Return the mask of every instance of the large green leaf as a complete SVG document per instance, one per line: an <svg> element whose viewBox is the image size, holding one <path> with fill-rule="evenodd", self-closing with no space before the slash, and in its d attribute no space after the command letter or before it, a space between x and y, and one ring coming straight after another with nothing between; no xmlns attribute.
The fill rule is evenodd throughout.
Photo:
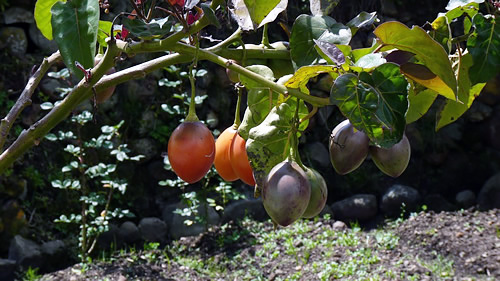
<svg viewBox="0 0 500 281"><path fill-rule="evenodd" d="M385 46L384 50L393 48L414 53L417 59L441 79L450 89L454 96L440 94L450 99L456 100L457 92L457 82L445 49L437 42L430 37L422 28L415 26L411 29L399 22L387 22L377 27L374 33Z"/></svg>
<svg viewBox="0 0 500 281"><path fill-rule="evenodd" d="M334 44L348 44L352 36L349 28L342 24L336 22L333 18L326 16L318 16L300 15L293 24L290 40L291 57L295 68L297 69L302 66L309 65L319 58L319 55L315 48L315 44L314 39Z"/></svg>
<svg viewBox="0 0 500 281"><path fill-rule="evenodd" d="M73 0L65 3L61 2L55 3L52 8L52 23L54 39L57 43L65 64L73 74L80 78L84 77L83 74L75 65L76 60L86 68L90 68L94 66L94 58L96 50L96 44L99 19L99 4L97 0Z"/></svg>
<svg viewBox="0 0 500 281"><path fill-rule="evenodd" d="M65 2L67 0L37 0L35 5L34 16L36 24L38 28L45 37L49 40L53 40L52 30L51 17L52 19L51 9L54 4L59 1Z"/></svg>
<svg viewBox="0 0 500 281"><path fill-rule="evenodd" d="M124 18L122 22L124 26L129 32L133 36L138 37L144 40L149 40L155 38L160 38L166 35L172 31L172 26L173 20L169 17L159 19L154 19L147 23L142 20L138 18L134 19Z"/></svg>
<svg viewBox="0 0 500 281"><path fill-rule="evenodd" d="M239 26L244 30L251 30L259 27L267 23L274 21L279 14L286 9L289 0L231 0L234 8L230 9L234 19L238 22Z"/></svg>
<svg viewBox="0 0 500 281"><path fill-rule="evenodd" d="M434 91L429 89L425 89L421 91L416 91L412 87L408 94L409 107L406 116L406 123L408 124L414 122L422 117L429 109L437 97L438 93Z"/></svg>
<svg viewBox="0 0 500 281"><path fill-rule="evenodd" d="M371 75L366 72L360 73L359 77L353 74L345 74L337 78L331 90L330 100L334 104L338 106L344 116L346 116L357 129L364 131L375 145L383 147L390 147L401 140L404 131L406 122L405 115L408 107L407 94L407 82L403 75L399 72L399 68L396 64L386 63L376 68Z"/></svg>
<svg viewBox="0 0 500 281"><path fill-rule="evenodd" d="M288 156L289 148L289 136L291 127L297 104L297 99L293 97L285 102L272 109L263 122L259 125L251 129L246 145L247 155L254 173L257 187L262 186L269 171L277 164L282 161ZM299 118L302 118L308 114L308 110L303 101L300 101L299 110ZM303 130L307 127L308 121L302 123L299 129Z"/></svg>
<svg viewBox="0 0 500 281"><path fill-rule="evenodd" d="M474 63L470 70L470 79L473 84L486 82L495 76L500 69L500 25L494 17L489 17L487 18L480 14L477 14L473 19L473 25L475 28L474 34L470 36L467 42L467 47L473 58Z"/></svg>

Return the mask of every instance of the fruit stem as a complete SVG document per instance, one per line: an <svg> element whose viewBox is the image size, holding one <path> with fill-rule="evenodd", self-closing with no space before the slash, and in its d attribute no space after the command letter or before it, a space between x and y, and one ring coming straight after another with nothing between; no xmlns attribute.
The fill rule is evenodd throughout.
<svg viewBox="0 0 500 281"><path fill-rule="evenodd" d="M268 33L268 23L264 24L262 38L261 44L265 46L265 47L272 48L272 46L270 45Z"/></svg>
<svg viewBox="0 0 500 281"><path fill-rule="evenodd" d="M185 121L190 122L195 122L199 121L199 119L196 114L196 108L195 99L196 95L195 80L193 73L195 61L194 63L190 65L189 70L189 77L191 88L191 95L189 107L188 114L185 119Z"/></svg>
<svg viewBox="0 0 500 281"><path fill-rule="evenodd" d="M242 87L239 83L234 86L236 87L238 96L237 101L235 112L234 122L233 126L236 131L239 127L241 123L240 115L241 99L243 87Z"/></svg>
<svg viewBox="0 0 500 281"><path fill-rule="evenodd" d="M289 153L290 153L288 159L293 161L297 163L301 168L305 169L305 168L300 158L300 155L298 151L298 135L297 137L299 122L299 114L298 116L301 99L297 99L297 103L295 111L290 130L289 137L289 144L290 142Z"/></svg>

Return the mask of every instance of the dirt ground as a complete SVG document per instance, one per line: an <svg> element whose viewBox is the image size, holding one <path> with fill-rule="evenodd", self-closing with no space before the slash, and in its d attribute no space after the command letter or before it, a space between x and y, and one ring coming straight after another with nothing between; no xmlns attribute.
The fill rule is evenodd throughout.
<svg viewBox="0 0 500 281"><path fill-rule="evenodd" d="M78 265L43 276L42 280L500 280L500 209L483 212L471 210L435 213L425 212L411 215L408 219L389 222L377 229L363 230L354 224L349 227L328 218L297 222L291 226L274 230L271 222L259 223L253 222L233 223L212 229L196 237L185 238L170 243L163 249L121 253L103 261L99 261L87 266Z"/></svg>

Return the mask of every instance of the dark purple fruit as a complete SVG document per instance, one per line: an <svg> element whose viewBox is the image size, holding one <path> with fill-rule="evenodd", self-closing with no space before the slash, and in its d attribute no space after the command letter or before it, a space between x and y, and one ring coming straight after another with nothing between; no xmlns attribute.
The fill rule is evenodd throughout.
<svg viewBox="0 0 500 281"><path fill-rule="evenodd" d="M411 149L409 141L405 134L401 141L390 148L386 149L374 146L370 147L370 153L373 160L377 167L383 172L388 175L392 177L398 177L404 172L408 165L410 158L411 153Z"/></svg>
<svg viewBox="0 0 500 281"><path fill-rule="evenodd" d="M329 145L330 159L335 171L339 174L344 175L349 173L358 168L363 162L368 155L369 147L369 139L365 133L355 129L353 125L347 119L336 126L332 132Z"/></svg>
<svg viewBox="0 0 500 281"><path fill-rule="evenodd" d="M286 226L294 222L302 216L308 205L311 194L311 188L307 176L301 167L297 164L288 160L286 160L276 165L268 175L262 191L263 204L267 213L274 222L282 226Z"/></svg>
<svg viewBox="0 0 500 281"><path fill-rule="evenodd" d="M302 217L307 218L311 218L317 216L323 209L327 201L328 191L326 183L323 177L314 169L309 168L305 170L311 189L311 194L308 205Z"/></svg>

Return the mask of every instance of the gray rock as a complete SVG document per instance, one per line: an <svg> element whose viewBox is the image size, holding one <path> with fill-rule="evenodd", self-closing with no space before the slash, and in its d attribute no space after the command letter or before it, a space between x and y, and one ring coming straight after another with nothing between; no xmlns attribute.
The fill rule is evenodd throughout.
<svg viewBox="0 0 500 281"><path fill-rule="evenodd" d="M332 227L334 229L332 230L338 231L342 231L347 229L347 225L344 222L340 221L335 221Z"/></svg>
<svg viewBox="0 0 500 281"><path fill-rule="evenodd" d="M0 280L11 281L9 280L14 280L14 273L16 266L16 262L15 260L5 259L0 259Z"/></svg>
<svg viewBox="0 0 500 281"><path fill-rule="evenodd" d="M498 173L488 179L481 189L478 195L478 200L477 198L479 209L486 210L496 208L500 208L500 173Z"/></svg>
<svg viewBox="0 0 500 281"><path fill-rule="evenodd" d="M159 218L153 217L142 218L139 224L139 229L141 237L146 241L153 242L157 242L164 243L167 239L167 224Z"/></svg>
<svg viewBox="0 0 500 281"><path fill-rule="evenodd" d="M141 234L138 227L134 223L130 221L125 221L127 222L122 223L120 227L119 228L119 235L126 244L132 244L140 240L141 238Z"/></svg>
<svg viewBox="0 0 500 281"><path fill-rule="evenodd" d="M176 214L172 213L178 208L179 204L180 203L172 203L174 204L169 204L165 206L162 210L162 219L170 226L172 223L173 216Z"/></svg>
<svg viewBox="0 0 500 281"><path fill-rule="evenodd" d="M194 236L199 234L205 231L208 226L217 224L220 222L220 218L217 212L210 206L203 204L197 208L198 213L197 217L205 220L202 222L199 221L193 213L189 216L182 216L179 214L173 214L170 220L169 229L170 234L172 238L177 239L181 237ZM182 209L186 208L186 205L180 204L176 206L178 209ZM187 219L193 222L192 224L188 225L184 223Z"/></svg>
<svg viewBox="0 0 500 281"><path fill-rule="evenodd" d="M32 12L22 8L18 7L13 7L4 11L3 14L5 24L7 25L15 23L33 23L34 21L34 16Z"/></svg>
<svg viewBox="0 0 500 281"><path fill-rule="evenodd" d="M33 24L30 24L29 31L28 30L29 37L38 48L42 50L44 54L50 54L58 50L58 48L57 43L53 40L49 40L44 36L43 35L37 27L35 23L31 23Z"/></svg>
<svg viewBox="0 0 500 281"><path fill-rule="evenodd" d="M329 154L328 150L323 143L316 141L315 142L309 143L305 146L304 150L306 154L306 155L311 161L314 166L325 167L331 166Z"/></svg>
<svg viewBox="0 0 500 281"><path fill-rule="evenodd" d="M473 191L469 190L465 190L456 194L456 195L455 199L458 206L465 209L473 206L476 202L476 197Z"/></svg>
<svg viewBox="0 0 500 281"><path fill-rule="evenodd" d="M49 272L64 268L69 265L70 261L69 252L65 245L64 241L58 240L46 242L41 245L41 251L44 257L45 262L44 266L44 270Z"/></svg>
<svg viewBox="0 0 500 281"><path fill-rule="evenodd" d="M345 221L352 220L359 220L361 221L368 220L375 217L377 213L377 201L375 195L367 194L358 194L342 200L335 202L330 206L336 219Z"/></svg>
<svg viewBox="0 0 500 281"><path fill-rule="evenodd" d="M0 48L6 48L13 55L20 57L24 56L27 50L28 44L27 38L25 33L23 29L18 27L5 27L0 30Z"/></svg>
<svg viewBox="0 0 500 281"><path fill-rule="evenodd" d="M384 213L389 216L399 216L402 212L404 207L405 212L413 211L417 208L417 204L420 200L420 195L418 191L412 187L396 184L389 188L382 197L381 202L381 208Z"/></svg>
<svg viewBox="0 0 500 281"><path fill-rule="evenodd" d="M148 111L143 112L140 122L140 126L138 130L141 135L143 136L149 134L154 128L157 122L156 121L155 113L151 110L146 110Z"/></svg>
<svg viewBox="0 0 500 281"><path fill-rule="evenodd" d="M108 230L100 234L97 241L97 245L98 245L100 249L117 249L121 247L123 243L123 242L118 234L118 226L114 224L109 224Z"/></svg>
<svg viewBox="0 0 500 281"><path fill-rule="evenodd" d="M223 214L222 219L222 223L225 223L231 220L235 221L242 220L246 215L254 219L259 221L263 221L269 218L266 212L260 199L253 199L251 200L241 200L233 202L226 207Z"/></svg>
<svg viewBox="0 0 500 281"><path fill-rule="evenodd" d="M44 261L40 246L32 240L26 239L20 236L21 235L16 235L11 241L9 250L8 259L15 260L17 265L26 268L30 267L33 268L38 268L42 266Z"/></svg>
<svg viewBox="0 0 500 281"><path fill-rule="evenodd" d="M455 209L455 206L442 196L438 194L430 194L425 197L423 201L426 206L427 206L428 210L431 210L436 212L447 211L451 211Z"/></svg>

